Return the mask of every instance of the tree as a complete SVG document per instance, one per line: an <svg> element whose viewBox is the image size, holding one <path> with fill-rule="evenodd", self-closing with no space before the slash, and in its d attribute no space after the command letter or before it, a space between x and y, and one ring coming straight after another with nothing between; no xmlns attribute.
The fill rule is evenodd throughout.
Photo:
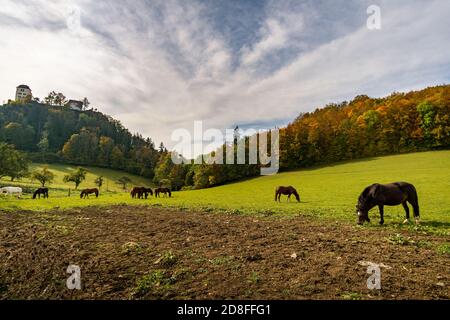
<svg viewBox="0 0 450 320"><path fill-rule="evenodd" d="M111 153L111 167L115 169L122 169L124 165L124 155L120 148L118 146L114 146Z"/></svg>
<svg viewBox="0 0 450 320"><path fill-rule="evenodd" d="M75 189L77 189L80 184L86 179L86 175L87 173L86 169L79 167L78 166L77 170L69 174L64 176L63 181L67 183L70 182L76 183L75 184Z"/></svg>
<svg viewBox="0 0 450 320"><path fill-rule="evenodd" d="M99 189L102 187L104 180L103 176L100 176L96 178L94 182L97 185Z"/></svg>
<svg viewBox="0 0 450 320"><path fill-rule="evenodd" d="M132 181L129 177L125 176L122 176L122 177L118 179L116 183L122 186L122 187L125 191L127 188L126 189L127 184L131 183Z"/></svg>
<svg viewBox="0 0 450 320"><path fill-rule="evenodd" d="M3 143L0 142L0 178L7 176L11 177L12 180L28 175L28 167L29 163L25 156L20 152L15 149L14 146Z"/></svg>
<svg viewBox="0 0 450 320"><path fill-rule="evenodd" d="M48 133L49 132L45 131L42 134L42 136L38 144L37 145L38 149L43 153L45 153L47 152L49 148L49 144Z"/></svg>
<svg viewBox="0 0 450 320"><path fill-rule="evenodd" d="M66 104L67 100L66 101L66 97L65 95L61 93L57 93L53 100L54 104L58 106L62 106Z"/></svg>
<svg viewBox="0 0 450 320"><path fill-rule="evenodd" d="M57 95L55 91L50 92L47 96L47 97L44 98L44 102L49 105L55 105L55 99Z"/></svg>
<svg viewBox="0 0 450 320"><path fill-rule="evenodd" d="M51 184L53 182L55 175L46 167L45 167L40 170L36 170L32 173L31 178L33 180L38 180L41 184L42 188L43 187L47 184Z"/></svg>
<svg viewBox="0 0 450 320"><path fill-rule="evenodd" d="M87 110L87 108L88 108L90 104L89 100L85 97L82 102L83 104L83 110Z"/></svg>
<svg viewBox="0 0 450 320"><path fill-rule="evenodd" d="M98 150L98 139L97 135L93 132L89 130L83 128L79 134L73 134L70 138L64 145L62 151L62 155L68 162L85 165L94 164L97 158Z"/></svg>

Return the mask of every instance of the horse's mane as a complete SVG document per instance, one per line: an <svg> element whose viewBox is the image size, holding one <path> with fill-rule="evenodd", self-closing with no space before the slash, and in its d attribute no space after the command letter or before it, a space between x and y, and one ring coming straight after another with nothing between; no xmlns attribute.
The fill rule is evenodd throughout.
<svg viewBox="0 0 450 320"><path fill-rule="evenodd" d="M363 205L362 206L366 204L367 200L369 200L369 194L371 190L376 184L372 184L364 189L364 190L360 195L358 199L358 204L359 206Z"/></svg>

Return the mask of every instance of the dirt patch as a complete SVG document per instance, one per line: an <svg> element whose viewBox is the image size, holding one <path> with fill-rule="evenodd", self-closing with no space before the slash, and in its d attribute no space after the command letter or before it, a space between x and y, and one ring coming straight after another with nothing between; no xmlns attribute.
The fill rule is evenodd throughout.
<svg viewBox="0 0 450 320"><path fill-rule="evenodd" d="M300 217L285 218L244 216L195 212L183 212L151 208L117 206L108 208L88 208L71 211L0 213L0 297L4 299L450 299L450 255L436 249L449 241L448 237L405 232L399 234L387 228L363 228L339 222L328 223L315 219ZM381 290L371 290L367 288L367 261L381 265ZM66 289L67 267L72 264L81 267L82 290L70 290Z"/></svg>

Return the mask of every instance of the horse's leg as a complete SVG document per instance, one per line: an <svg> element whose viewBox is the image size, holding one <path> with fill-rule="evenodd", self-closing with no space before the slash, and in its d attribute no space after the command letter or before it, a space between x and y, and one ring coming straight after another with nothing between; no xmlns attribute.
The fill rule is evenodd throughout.
<svg viewBox="0 0 450 320"><path fill-rule="evenodd" d="M413 209L413 212L415 219L416 224L419 224L420 220L420 214L418 202L419 201L416 200L412 201L407 201L412 205Z"/></svg>
<svg viewBox="0 0 450 320"><path fill-rule="evenodd" d="M409 223L410 216L409 209L408 205L407 205L406 201L402 203L403 206L406 214L406 218L403 222L403 224Z"/></svg>
<svg viewBox="0 0 450 320"><path fill-rule="evenodd" d="M380 219L380 225L383 225L384 223L384 207L383 205L379 205Z"/></svg>
<svg viewBox="0 0 450 320"><path fill-rule="evenodd" d="M291 193L290 195L289 193L288 197L287 202L290 202Z"/></svg>

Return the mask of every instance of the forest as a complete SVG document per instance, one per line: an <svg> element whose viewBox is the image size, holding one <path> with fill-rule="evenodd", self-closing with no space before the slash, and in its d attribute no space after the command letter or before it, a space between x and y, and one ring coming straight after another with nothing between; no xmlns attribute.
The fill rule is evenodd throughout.
<svg viewBox="0 0 450 320"><path fill-rule="evenodd" d="M173 164L170 153L162 144L156 149L152 140L130 132L118 121L97 111L91 110L80 112L60 106L52 106L35 102L22 105L16 103L0 106L0 142L5 142L26 153L29 159L36 162L60 162L78 165L87 165L111 168L147 177L157 184L166 185L174 189L205 188L259 175L259 165ZM331 104L308 113L302 113L286 127L280 129L280 170L289 170L355 159L384 155L449 148L450 144L450 85L443 85L405 93L395 93L383 98L373 98L363 95L355 97L352 101ZM248 142L248 137L236 137L234 143L243 138Z"/></svg>

